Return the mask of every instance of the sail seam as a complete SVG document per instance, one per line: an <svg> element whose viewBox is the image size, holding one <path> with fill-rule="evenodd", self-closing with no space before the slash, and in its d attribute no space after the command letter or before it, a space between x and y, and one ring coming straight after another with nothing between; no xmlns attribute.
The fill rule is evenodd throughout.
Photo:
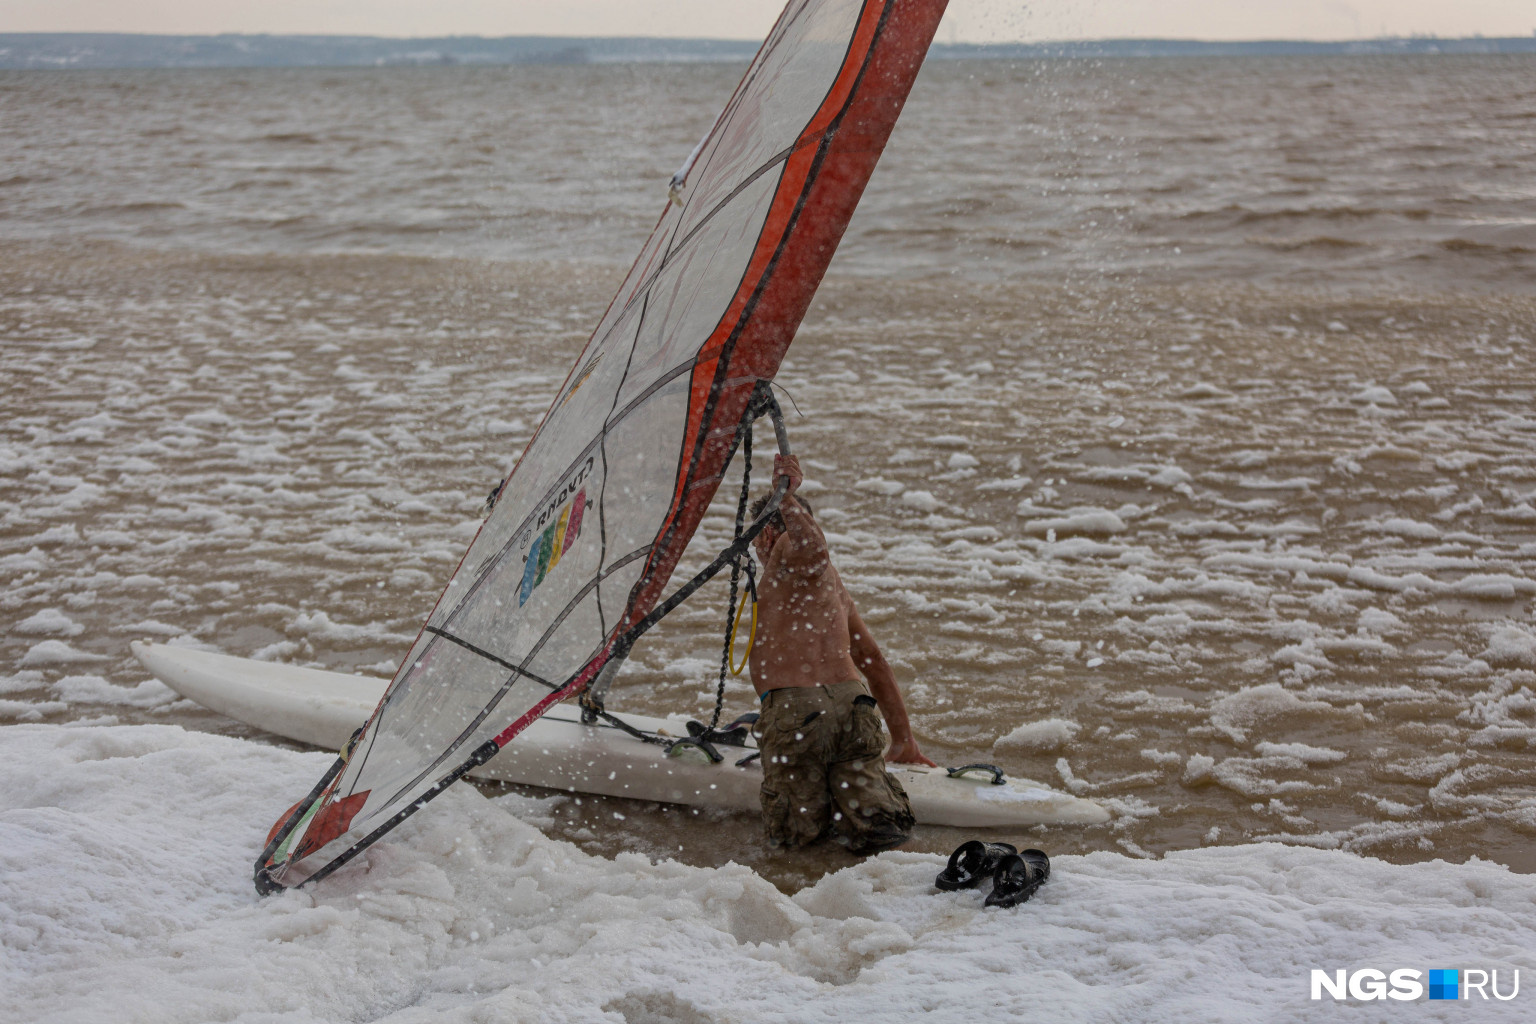
<svg viewBox="0 0 1536 1024"><path fill-rule="evenodd" d="M477 646L465 639L434 626L427 626L426 631L457 645L510 671L542 685L551 690L559 689L557 685L521 667Z"/></svg>

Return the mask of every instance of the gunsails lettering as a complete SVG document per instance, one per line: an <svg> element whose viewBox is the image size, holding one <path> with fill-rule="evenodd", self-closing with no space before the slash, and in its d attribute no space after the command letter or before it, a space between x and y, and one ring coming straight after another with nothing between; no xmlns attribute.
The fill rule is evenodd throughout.
<svg viewBox="0 0 1536 1024"><path fill-rule="evenodd" d="M531 542L524 558L524 570L519 591L519 606L524 605L534 591L557 568L565 554L580 536L586 510L590 504L586 496L585 484L594 466L594 459L589 457L585 463L541 508L530 532Z"/></svg>

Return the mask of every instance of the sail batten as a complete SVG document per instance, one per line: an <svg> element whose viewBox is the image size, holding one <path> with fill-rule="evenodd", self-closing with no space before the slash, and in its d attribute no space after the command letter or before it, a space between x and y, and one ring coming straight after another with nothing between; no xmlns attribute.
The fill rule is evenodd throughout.
<svg viewBox="0 0 1536 1024"><path fill-rule="evenodd" d="M582 689L666 609L663 594L735 451L757 387L775 375L906 98L945 6L944 0L791 0L712 127L674 180L663 215L566 378L345 764L315 800L295 811L285 860L266 850L257 883L294 884L347 860L462 774L467 759L488 756L554 703Z"/></svg>

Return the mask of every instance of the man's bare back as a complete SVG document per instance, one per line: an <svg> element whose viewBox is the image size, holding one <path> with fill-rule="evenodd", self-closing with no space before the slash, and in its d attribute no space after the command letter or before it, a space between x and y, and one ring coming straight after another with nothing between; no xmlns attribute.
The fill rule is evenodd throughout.
<svg viewBox="0 0 1536 1024"><path fill-rule="evenodd" d="M759 695L775 689L826 685L865 678L893 739L886 760L933 765L921 752L912 733L902 697L890 668L832 565L825 538L809 512L793 497L804 477L794 456L775 458L775 478L785 476L790 484L780 508L781 523L769 523L754 542L764 566L758 597L758 630L750 661L753 683Z"/></svg>

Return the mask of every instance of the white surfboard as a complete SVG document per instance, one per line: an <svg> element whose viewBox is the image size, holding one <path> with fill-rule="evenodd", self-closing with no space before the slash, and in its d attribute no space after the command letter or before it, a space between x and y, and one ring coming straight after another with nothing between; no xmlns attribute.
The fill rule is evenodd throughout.
<svg viewBox="0 0 1536 1024"><path fill-rule="evenodd" d="M662 747L635 738L609 724L583 725L577 707L558 704L514 739L501 753L472 774L481 778L591 794L737 810L757 810L762 772L755 759L742 767L735 763L757 749L721 746L726 761L712 764L667 755ZM212 710L284 738L338 750L373 711L388 684L386 680L259 661L139 640L130 647L144 667L179 693ZM1096 804L1028 780L1010 779L997 785L986 775L949 776L943 769L891 764L908 795L919 823L967 827L1025 826L1035 824L1097 824L1109 819L1108 811ZM663 719L620 713L624 720L642 731L686 738L686 718Z"/></svg>

